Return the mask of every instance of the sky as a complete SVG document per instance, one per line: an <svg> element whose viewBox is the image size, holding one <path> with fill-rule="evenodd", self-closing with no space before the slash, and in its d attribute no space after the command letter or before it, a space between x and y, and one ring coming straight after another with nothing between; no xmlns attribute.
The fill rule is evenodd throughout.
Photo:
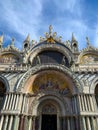
<svg viewBox="0 0 98 130"><path fill-rule="evenodd" d="M73 32L75 37L78 42L79 48L81 50L86 47L86 37L88 37L92 46L97 47L98 47L98 0L3 0L1 1L0 2L0 34L1 36L3 32L4 34L4 46L6 46L11 43L11 39L14 38L15 40L15 46L20 49L22 48L23 42L26 38L29 33L30 35L30 39L39 42L39 38L40 36L44 37L44 33L49 31L49 25L53 25L53 32L57 32L57 36L62 36L62 40L63 42L69 40L71 40L72 34Z"/></svg>

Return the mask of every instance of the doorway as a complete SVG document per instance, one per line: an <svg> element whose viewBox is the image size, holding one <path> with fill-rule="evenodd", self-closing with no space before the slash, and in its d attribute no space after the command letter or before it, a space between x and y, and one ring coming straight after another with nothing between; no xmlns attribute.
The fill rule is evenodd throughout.
<svg viewBox="0 0 98 130"><path fill-rule="evenodd" d="M48 115L50 114L42 114L42 119L41 130L57 130L57 115L55 114L51 115L53 114Z"/></svg>

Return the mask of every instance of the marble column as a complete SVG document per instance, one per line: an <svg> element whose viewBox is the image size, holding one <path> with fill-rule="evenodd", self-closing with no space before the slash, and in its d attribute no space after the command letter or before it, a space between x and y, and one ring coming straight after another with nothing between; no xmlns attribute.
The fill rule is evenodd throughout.
<svg viewBox="0 0 98 130"><path fill-rule="evenodd" d="M8 98L8 94L7 93L5 99L4 103L3 110L5 110L7 103Z"/></svg>
<svg viewBox="0 0 98 130"><path fill-rule="evenodd" d="M67 121L67 130L71 130L70 127L70 120L68 116Z"/></svg>
<svg viewBox="0 0 98 130"><path fill-rule="evenodd" d="M18 110L21 112L22 111L23 101L23 94L21 93L19 97L19 98Z"/></svg>
<svg viewBox="0 0 98 130"><path fill-rule="evenodd" d="M4 129L2 130L7 130L9 117L7 116L6 115L4 123L3 126L4 124Z"/></svg>
<svg viewBox="0 0 98 130"><path fill-rule="evenodd" d="M20 118L19 126L19 130L24 130L24 118L26 117L22 116Z"/></svg>
<svg viewBox="0 0 98 130"><path fill-rule="evenodd" d="M20 120L19 116L15 116L15 120L13 126L13 130L19 130L19 120Z"/></svg>
<svg viewBox="0 0 98 130"><path fill-rule="evenodd" d="M11 110L13 102L13 96L14 96L12 92L11 96L9 108L9 110Z"/></svg>
<svg viewBox="0 0 98 130"><path fill-rule="evenodd" d="M96 127L94 121L94 117L91 117L92 129L93 130L95 130Z"/></svg>
<svg viewBox="0 0 98 130"><path fill-rule="evenodd" d="M79 110L81 113L82 109L81 102L80 95L78 95L78 99L79 103L78 101L79 105L80 110Z"/></svg>
<svg viewBox="0 0 98 130"><path fill-rule="evenodd" d="M91 111L90 102L90 98L89 100L90 96L88 95L86 95L87 104L88 108L88 111Z"/></svg>
<svg viewBox="0 0 98 130"><path fill-rule="evenodd" d="M75 109L75 113L77 113L77 107L76 96L74 96L74 101Z"/></svg>
<svg viewBox="0 0 98 130"><path fill-rule="evenodd" d="M95 97L95 95L92 95L94 107L94 110L95 112L98 108L97 103Z"/></svg>
<svg viewBox="0 0 98 130"><path fill-rule="evenodd" d="M74 97L72 97L72 113L75 113L75 106L74 101Z"/></svg>
<svg viewBox="0 0 98 130"><path fill-rule="evenodd" d="M26 96L24 95L23 103L22 112L23 114L25 112L25 108Z"/></svg>
<svg viewBox="0 0 98 130"><path fill-rule="evenodd" d="M94 111L94 103L93 105L92 95L90 95L90 102L92 111Z"/></svg>
<svg viewBox="0 0 98 130"><path fill-rule="evenodd" d="M8 130L11 130L12 126L13 122L12 124L13 120L13 116L11 116L10 119Z"/></svg>
<svg viewBox="0 0 98 130"><path fill-rule="evenodd" d="M82 124L83 130L86 130L86 126L85 117L82 117L82 120L83 124L82 122L83 126Z"/></svg>
<svg viewBox="0 0 98 130"><path fill-rule="evenodd" d="M35 123L36 117L33 117L33 130L37 130L35 128Z"/></svg>
<svg viewBox="0 0 98 130"><path fill-rule="evenodd" d="M75 116L75 123L76 129L74 130L79 130L79 123L78 118L79 117Z"/></svg>
<svg viewBox="0 0 98 130"><path fill-rule="evenodd" d="M91 130L90 120L89 117L85 117L87 118L86 122L87 120L87 126L88 130Z"/></svg>
<svg viewBox="0 0 98 130"><path fill-rule="evenodd" d="M82 111L85 111L84 102L83 95L80 95L82 106Z"/></svg>
<svg viewBox="0 0 98 130"><path fill-rule="evenodd" d="M2 130L2 127L4 123L3 124L4 120L4 115L1 116L0 125L0 130Z"/></svg>
<svg viewBox="0 0 98 130"><path fill-rule="evenodd" d="M14 94L12 106L12 110L14 110L15 106L16 102L15 104L16 96L16 94Z"/></svg>
<svg viewBox="0 0 98 130"><path fill-rule="evenodd" d="M8 110L9 106L10 98L10 94L8 94L8 98L6 108L4 109Z"/></svg>
<svg viewBox="0 0 98 130"><path fill-rule="evenodd" d="M86 95L83 95L84 103L85 107L85 111L89 111L88 110L87 104Z"/></svg>
<svg viewBox="0 0 98 130"><path fill-rule="evenodd" d="M29 126L28 130L32 130L32 117L30 117L29 122Z"/></svg>
<svg viewBox="0 0 98 130"><path fill-rule="evenodd" d="M16 98L15 109L16 111L18 108L19 98L19 94L16 94Z"/></svg>

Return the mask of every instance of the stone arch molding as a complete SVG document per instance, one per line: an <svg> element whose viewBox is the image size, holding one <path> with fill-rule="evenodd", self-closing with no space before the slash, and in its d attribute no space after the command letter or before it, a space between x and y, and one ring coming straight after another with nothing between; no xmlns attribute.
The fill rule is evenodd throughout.
<svg viewBox="0 0 98 130"><path fill-rule="evenodd" d="M69 111L67 103L64 102L63 98L57 95L50 95L46 94L46 95L40 93L40 94L37 95L37 98L36 96L32 103L30 108L32 109L29 111L32 111L32 115L33 115L37 116L41 114L40 112L42 112L40 110L42 107L43 106L47 103L49 102L53 103L53 105L57 108L57 112L58 114L63 116L67 113L69 113Z"/></svg>
<svg viewBox="0 0 98 130"><path fill-rule="evenodd" d="M6 88L6 92L8 92L10 88L9 89L9 84L7 80L4 76L0 75L0 79L4 84Z"/></svg>
<svg viewBox="0 0 98 130"><path fill-rule="evenodd" d="M62 65L52 64L53 65L49 64L48 64L46 65L38 65L32 68L25 73L21 78L17 84L16 89L16 91L22 92L22 90L24 87L24 85L26 82L30 77L32 75L40 71L49 70L56 70L65 74L69 76L72 80L74 84L78 91L76 92L79 93L81 93L83 91L82 87L83 89L82 84L79 80L75 74L66 67ZM75 94L76 94L76 93L72 93Z"/></svg>
<svg viewBox="0 0 98 130"><path fill-rule="evenodd" d="M33 48L29 54L25 56L25 63L27 63L29 61L32 63L33 60L36 55L41 52L45 50L55 50L59 52L60 52L66 56L69 62L70 65L71 61L73 61L73 57L71 51L67 48L61 45L59 46L55 44L45 44L45 45L34 47L36 48Z"/></svg>
<svg viewBox="0 0 98 130"><path fill-rule="evenodd" d="M91 94L94 94L95 88L98 83L98 77L94 78L94 79L91 84L90 90L89 90Z"/></svg>

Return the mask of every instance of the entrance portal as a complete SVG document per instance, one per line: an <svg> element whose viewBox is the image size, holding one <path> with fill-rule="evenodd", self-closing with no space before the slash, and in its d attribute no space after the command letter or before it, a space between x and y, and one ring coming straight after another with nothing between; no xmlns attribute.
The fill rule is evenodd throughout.
<svg viewBox="0 0 98 130"><path fill-rule="evenodd" d="M57 115L55 115L43 114L42 117L42 121L41 130L57 130Z"/></svg>

